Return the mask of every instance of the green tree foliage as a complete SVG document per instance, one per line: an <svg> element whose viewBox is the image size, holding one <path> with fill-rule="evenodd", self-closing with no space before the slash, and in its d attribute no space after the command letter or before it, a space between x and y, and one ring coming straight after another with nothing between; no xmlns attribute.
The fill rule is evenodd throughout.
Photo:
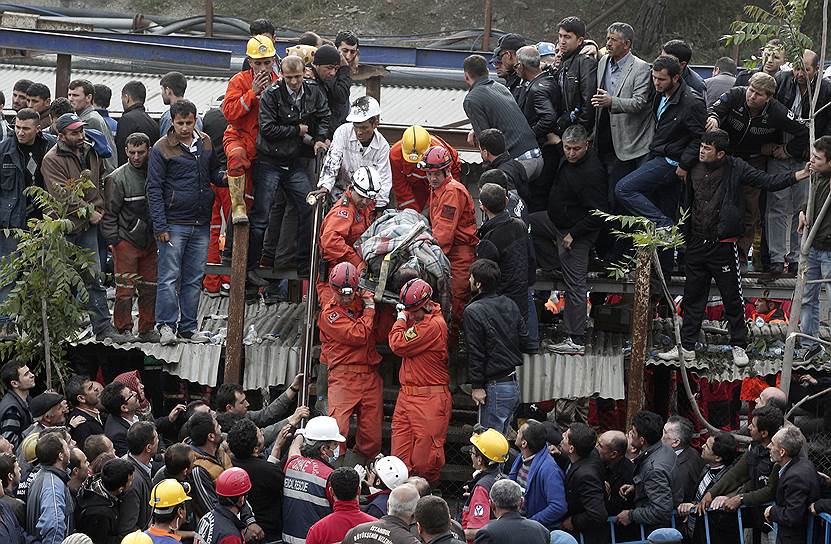
<svg viewBox="0 0 831 544"><path fill-rule="evenodd" d="M722 37L722 41L727 45L748 45L756 43L763 45L771 39L778 38L783 44L787 60L795 64L797 68L801 68L802 54L805 49L813 49L813 40L802 31L810 0L772 0L770 10L753 5L746 5L743 10L749 21L735 20L731 25L731 33ZM749 60L754 67L757 60L755 56Z"/></svg>

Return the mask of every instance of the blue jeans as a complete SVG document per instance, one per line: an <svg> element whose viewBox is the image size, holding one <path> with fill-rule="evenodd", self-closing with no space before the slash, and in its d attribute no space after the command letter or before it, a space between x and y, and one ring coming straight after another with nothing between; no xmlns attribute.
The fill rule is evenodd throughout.
<svg viewBox="0 0 831 544"><path fill-rule="evenodd" d="M479 407L480 423L484 428L492 428L505 435L514 413L520 402L520 389L515 375L512 381L497 382L493 381L487 382L485 386L486 394L486 400L484 405Z"/></svg>
<svg viewBox="0 0 831 544"><path fill-rule="evenodd" d="M261 257L265 233L269 223L269 217L277 189L282 185L288 199L292 201L297 209L298 223L296 261L300 272L308 270L310 256L311 236L311 208L306 201L307 196L311 189L311 184L305 167L298 160L290 167L277 166L264 161L256 161L254 172L254 203L252 211L249 215L250 227L250 235L247 265L249 271L257 267Z"/></svg>
<svg viewBox="0 0 831 544"><path fill-rule="evenodd" d="M662 157L657 157L646 162L642 166L619 181L615 188L615 196L618 203L628 212L637 216L644 217L654 222L659 227L670 227L674 224L681 193L682 181L676 176L676 167L671 165Z"/></svg>
<svg viewBox="0 0 831 544"><path fill-rule="evenodd" d="M88 294L88 302L87 306L94 333L98 334L111 326L109 308L107 304L106 291L101 282L101 265L99 257L99 245L98 226L90 225L83 232L67 235L67 240L90 251L94 261L89 270L89 275L82 274Z"/></svg>
<svg viewBox="0 0 831 544"><path fill-rule="evenodd" d="M197 315L201 289L208 249L210 234L210 225L169 225L170 241L167 243L158 242L157 277L157 292L155 314L156 326L168 325L175 330L182 332L194 332L197 328ZM177 283L179 283L179 292L177 296Z"/></svg>
<svg viewBox="0 0 831 544"><path fill-rule="evenodd" d="M817 336L820 322L820 296L821 290L826 284L819 283L817 284L806 284L802 304L800 319L800 332L813 336ZM806 281L831 278L831 251L823 251L811 248L807 258ZM805 348L813 346L817 342L801 337L800 344Z"/></svg>

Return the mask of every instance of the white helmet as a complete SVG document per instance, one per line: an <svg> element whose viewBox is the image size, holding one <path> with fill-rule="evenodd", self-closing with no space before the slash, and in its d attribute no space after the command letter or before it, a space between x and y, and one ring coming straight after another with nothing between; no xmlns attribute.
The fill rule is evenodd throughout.
<svg viewBox="0 0 831 544"><path fill-rule="evenodd" d="M370 96L364 96L358 98L352 102L349 114L346 119L347 122L363 122L373 117L380 116L381 112L380 106L377 100Z"/></svg>
<svg viewBox="0 0 831 544"><path fill-rule="evenodd" d="M380 175L376 168L372 166L360 166L352 175L351 181L353 191L363 197L373 199L377 196L381 188Z"/></svg>
<svg viewBox="0 0 831 544"><path fill-rule="evenodd" d="M340 434L337 422L334 418L327 416L319 416L311 419L307 423L303 433L305 439L309 441L324 442L330 441L345 442L346 438Z"/></svg>
<svg viewBox="0 0 831 544"><path fill-rule="evenodd" d="M407 467L402 460L394 456L386 456L375 462L375 472L387 488L391 490L400 485L406 482L409 476Z"/></svg>

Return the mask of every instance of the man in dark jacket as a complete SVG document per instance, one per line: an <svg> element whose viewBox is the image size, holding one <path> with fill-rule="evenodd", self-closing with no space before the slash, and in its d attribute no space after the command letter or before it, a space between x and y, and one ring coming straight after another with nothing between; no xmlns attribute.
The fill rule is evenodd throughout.
<svg viewBox="0 0 831 544"><path fill-rule="evenodd" d="M418 490L412 484L402 484L393 489L389 496L388 505L388 514L376 521L362 524L355 527L348 532L343 539L342 544L375 544L388 540L394 544L420 544L421 540L410 532L409 525L414 522L414 515L419 496Z"/></svg>
<svg viewBox="0 0 831 544"><path fill-rule="evenodd" d="M483 162L482 166L485 171L491 169L498 169L506 175L508 184L505 190L515 191L523 201L532 206L536 203L529 202L530 192L527 175L524 167L506 151L505 135L498 129L491 128L482 131L477 137L477 142ZM537 211L544 208L544 204L539 204L536 208L532 207L530 211Z"/></svg>
<svg viewBox="0 0 831 544"><path fill-rule="evenodd" d="M4 364L0 373L0 379L7 391L0 402L0 434L11 443L16 450L19 446L23 438L23 432L32 424L33 420L30 408L31 396L28 392L35 387L36 378L24 361L13 359Z"/></svg>
<svg viewBox="0 0 831 544"><path fill-rule="evenodd" d="M484 427L494 429L504 435L507 431L515 409L519 404L520 396L516 367L523 364L522 354L532 352L534 347L529 338L525 323L513 301L504 295L496 295L500 277L499 265L488 259L479 259L471 266L470 273L471 292L476 293L471 303L464 309L463 320L469 363L469 376L473 389L471 394L480 411L479 423Z"/></svg>
<svg viewBox="0 0 831 544"><path fill-rule="evenodd" d="M95 544L119 544L123 536L117 530L120 503L125 491L129 488L134 477L134 465L127 460L116 458L105 463L99 476L94 478L90 484L79 491L75 510L76 520L76 529L90 537Z"/></svg>
<svg viewBox="0 0 831 544"><path fill-rule="evenodd" d="M331 113L326 140L331 141L335 130L345 122L350 109L351 67L335 46L323 45L315 51L311 70L320 88L324 90Z"/></svg>
<svg viewBox="0 0 831 544"><path fill-rule="evenodd" d="M74 374L66 386L67 399L72 408L67 418L70 423L69 429L71 437L79 447L83 447L87 437L99 434L105 434L100 411L100 397L104 386L84 374Z"/></svg>
<svg viewBox="0 0 831 544"><path fill-rule="evenodd" d="M679 39L675 39L667 42L663 45L661 55L674 57L679 61L682 71L681 76L687 86L695 91L703 98L706 88L703 78L693 70L689 66L693 52L691 47L684 41Z"/></svg>
<svg viewBox="0 0 831 544"><path fill-rule="evenodd" d="M449 508L446 502L440 497L429 495L418 499L414 516L417 530L422 542L426 544L462 544L451 531L451 521Z"/></svg>
<svg viewBox="0 0 831 544"><path fill-rule="evenodd" d="M154 231L158 244L156 322L159 329L161 346L174 345L181 339L199 343L208 343L210 338L197 329L197 312L210 234L210 218L214 195L211 184L222 184L225 177L208 135L195 129L196 108L190 101L182 99L171 106L173 128L154 145L150 155L147 183L147 198ZM177 296L177 283L181 285Z"/></svg>
<svg viewBox="0 0 831 544"><path fill-rule="evenodd" d="M131 425L138 421L136 415L139 405L137 395L121 382L116 381L107 385L101 393L101 403L103 408L109 415L106 420L104 428L105 435L111 440L117 457L127 455L129 449L127 439L127 433Z"/></svg>
<svg viewBox="0 0 831 544"><path fill-rule="evenodd" d="M329 134L330 112L324 90L314 81L302 79L304 67L300 57L288 56L282 63L283 77L265 90L260 97L259 132L257 137L258 169L254 182L254 206L249 216L251 227L247 267L253 271L259 264L265 232L269 222L269 216L276 193L281 186L295 205L298 215L297 249L296 260L299 272L304 275L308 272L311 234L310 208L306 200L312 186L303 159L313 157L316 152L325 148L325 141Z"/></svg>
<svg viewBox="0 0 831 544"><path fill-rule="evenodd" d="M142 81L134 80L125 84L121 91L121 100L123 108L123 114L119 120L115 137L115 143L119 166L127 163L128 159L126 151L127 138L134 133L144 133L148 139L151 148L159 138L159 127L157 122L146 113L144 103L146 99L146 89Z"/></svg>
<svg viewBox="0 0 831 544"><path fill-rule="evenodd" d="M741 189L744 185L772 191L785 188L809 177L809 169L772 176L754 168L741 159L726 155L730 140L727 132L717 129L705 133L701 140L699 162L693 169L685 186L687 203L690 207L690 219L685 225L687 244L685 264L686 276L683 301L684 307L681 353L687 362L695 359L694 347L698 337L708 296L710 283L713 278L720 291L730 329L733 360L737 366L746 366L749 361L745 351L747 337L736 241L743 231L742 212L745 203ZM668 352L659 354L662 360L677 360L679 355L677 346Z"/></svg>
<svg viewBox="0 0 831 544"><path fill-rule="evenodd" d="M779 482L776 491L776 503L765 509L765 518L769 523L778 523L777 543L782 544L800 544L806 540L811 519L809 506L820 497L820 480L815 466L802 451L806 441L800 430L793 426L786 426L779 430L773 437L768 447L771 457L780 468Z"/></svg>
<svg viewBox="0 0 831 544"><path fill-rule="evenodd" d="M571 463L565 477L566 500L568 511L560 526L579 538L581 533L587 542L606 542L610 538L604 499L605 492L603 476L604 468L595 450L596 434L589 426L583 423L573 423L563 434L560 450L567 455Z"/></svg>
<svg viewBox="0 0 831 544"><path fill-rule="evenodd" d="M607 194L608 175L595 150L589 150L588 137L584 127L575 125L568 128L563 134L562 141L565 160L561 164L549 197L548 215L553 225L557 243L557 249L566 285L566 304L564 312L565 333L569 336L561 343L551 345L548 349L556 353L581 356L584 352L584 338L587 318L586 283L590 250L593 246L603 222L603 218L594 214L595 210L604 211L608 209Z"/></svg>
<svg viewBox="0 0 831 544"><path fill-rule="evenodd" d="M157 270L156 246L146 200L147 165L151 143L144 133L129 134L125 144L128 161L104 179L106 211L102 220L101 231L107 243L112 249L115 273L125 276L117 282L113 316L116 329L127 335L132 334L133 324L132 312L134 292L138 291L139 341L158 343L160 334L155 329L156 278Z"/></svg>
<svg viewBox="0 0 831 544"><path fill-rule="evenodd" d="M662 441L676 452L677 461L676 468L676 477L673 481L673 488L674 502L676 506L682 502L691 502L695 496L704 462L696 449L691 446L694 429L692 423L686 418L676 415L669 417L663 428Z"/></svg>
<svg viewBox="0 0 831 544"><path fill-rule="evenodd" d="M216 487L217 501L215 506L199 520L194 540L206 544L243 544L244 540L243 535L245 524L240 518L241 510L246 506L246 497L251 488L250 478L244 470L235 467L226 470L217 477Z"/></svg>
<svg viewBox="0 0 831 544"><path fill-rule="evenodd" d="M808 143L808 129L796 119L793 113L775 99L776 83L773 77L765 73L753 74L748 87L735 87L720 97L709 109L706 128L710 131L720 127L728 133L730 142L727 151L732 155L743 159L756 169L765 170L768 156L778 159L803 157ZM747 255L754 238L760 215L759 204L760 189L751 185L742 188L744 198L743 231L738 242L740 259L744 271L746 269ZM788 135L789 141L781 145L784 133Z"/></svg>
<svg viewBox="0 0 831 544"><path fill-rule="evenodd" d="M655 132L650 147L650 159L639 168L619 181L615 189L615 196L619 204L632 214L650 219L660 227L671 227L675 221L683 183L697 158L700 138L704 130L706 113L702 97L689 88L681 78L681 65L674 57L662 56L655 60L652 69L652 77L656 92L653 102L653 110L656 120Z"/></svg>
<svg viewBox="0 0 831 544"><path fill-rule="evenodd" d="M559 51L558 55L559 59L553 74L560 87L560 103L557 109L559 115L555 132L560 136L570 125L579 124L590 134L593 129L595 112L592 100L597 88L597 60L581 53L586 34L586 24L578 17L567 17L559 22L558 41Z"/></svg>
<svg viewBox="0 0 831 544"><path fill-rule="evenodd" d="M57 432L37 440L36 457L40 462L41 468L28 490L27 497L27 532L43 544L60 544L66 537L74 532L74 500L67 484L69 479L67 471L70 455L68 443Z"/></svg>
<svg viewBox="0 0 831 544"><path fill-rule="evenodd" d="M605 506L608 515L615 516L621 511L629 507L628 502L620 493L621 486L633 484L634 464L625 456L629 445L626 436L622 431L605 431L599 436L597 446L598 456L605 466L604 481L608 489L606 497Z"/></svg>
<svg viewBox="0 0 831 544"><path fill-rule="evenodd" d="M495 483L491 489L490 497L492 508L497 519L489 523L477 532L474 542L478 544L499 544L507 542L520 542L530 544L547 544L550 540L550 531L539 522L523 518L519 511L522 504L523 493L521 487L515 482L504 478Z"/></svg>
<svg viewBox="0 0 831 544"><path fill-rule="evenodd" d="M523 79L517 70L518 54L519 49L527 45L524 38L517 34L509 33L500 37L497 46L494 50L491 62L494 66L498 76L505 80L505 85L518 103L526 90L523 84Z"/></svg>
<svg viewBox="0 0 831 544"><path fill-rule="evenodd" d="M150 493L153 486L152 481L152 467L151 462L157 451L159 443L159 436L152 422L142 421L131 426L127 434L127 439L129 451L125 458L135 469L131 483L124 493L118 514L117 532L122 538L133 531L145 531L149 526L151 519Z"/></svg>

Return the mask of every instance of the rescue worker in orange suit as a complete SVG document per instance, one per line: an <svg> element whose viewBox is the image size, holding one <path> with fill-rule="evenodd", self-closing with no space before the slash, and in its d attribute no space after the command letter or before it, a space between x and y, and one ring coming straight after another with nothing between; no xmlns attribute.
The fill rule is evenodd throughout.
<svg viewBox="0 0 831 544"><path fill-rule="evenodd" d="M246 203L246 195L253 195L252 182L252 164L256 156L256 141L259 130L258 118L261 93L279 77L273 71L276 53L272 40L263 34L251 38L247 45L247 56L250 69L237 73L229 81L222 107L222 111L229 124L225 132L223 141L225 153L227 157L227 175L231 204L233 224L248 223L247 206L254 200L251 196ZM267 283L254 274L249 273L248 278L253 284L260 286ZM230 255L232 236L226 237L226 255Z"/></svg>
<svg viewBox="0 0 831 544"><path fill-rule="evenodd" d="M445 459L444 446L452 409L452 402L449 389L448 356L448 329L439 305L431 300L432 288L422 279L416 278L405 283L401 290L396 321L389 334L389 345L392 352L402 358L399 379L401 385L392 420L391 453L406 463L411 475L421 476L429 482L437 482Z"/></svg>
<svg viewBox="0 0 831 544"><path fill-rule="evenodd" d="M434 146L444 147L452 158L451 173L455 179L460 179L461 171L461 165L458 152L438 136L434 136L421 126L413 125L406 129L401 139L390 148L390 164L392 172L392 185L398 210L409 208L421 213L427 204L429 195L429 187L425 173L419 165L428 149Z"/></svg>
<svg viewBox="0 0 831 544"><path fill-rule="evenodd" d="M354 450L358 460L347 459L347 466L357 463L362 464L376 456L381 450L381 429L383 417L383 382L377 370L382 359L376 350L376 341L374 329L375 304L372 292L359 290L358 285L359 274L356 266L349 262L341 262L333 267L329 275L329 285L333 296L327 300L323 300L318 320L321 343L321 362L328 366L328 415L337 421L341 434L348 437L352 413L357 414L357 427Z"/></svg>
<svg viewBox="0 0 831 544"><path fill-rule="evenodd" d="M470 299L469 270L475 259L475 248L479 241L476 235L477 226L472 197L464 186L451 176L452 155L443 147L435 146L428 150L419 166L424 170L430 187L429 216L433 236L450 262L451 272L451 289L452 299L450 333L451 340L457 338L464 308Z"/></svg>

